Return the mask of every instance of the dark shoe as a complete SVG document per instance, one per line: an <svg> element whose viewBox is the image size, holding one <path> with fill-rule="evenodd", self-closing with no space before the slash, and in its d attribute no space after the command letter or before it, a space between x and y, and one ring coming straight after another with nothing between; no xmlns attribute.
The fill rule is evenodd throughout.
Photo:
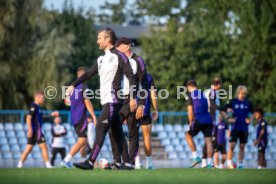
<svg viewBox="0 0 276 184"><path fill-rule="evenodd" d="M115 162L111 164L110 167L111 170L120 170L122 166L122 164L117 162Z"/></svg>
<svg viewBox="0 0 276 184"><path fill-rule="evenodd" d="M84 170L93 170L94 168L93 163L91 161L87 160L86 161L79 163L73 163L73 167L74 166L77 168Z"/></svg>

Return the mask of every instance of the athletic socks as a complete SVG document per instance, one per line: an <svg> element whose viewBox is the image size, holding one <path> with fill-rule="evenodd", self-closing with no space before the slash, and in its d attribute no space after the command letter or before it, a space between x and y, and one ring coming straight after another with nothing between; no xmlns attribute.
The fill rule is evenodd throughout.
<svg viewBox="0 0 276 184"><path fill-rule="evenodd" d="M152 168L153 164L152 163L152 157L150 156L148 157L146 157L146 166L145 164L146 169Z"/></svg>
<svg viewBox="0 0 276 184"><path fill-rule="evenodd" d="M71 158L72 160L72 155L69 154L64 158L64 162L70 162Z"/></svg>
<svg viewBox="0 0 276 184"><path fill-rule="evenodd" d="M204 168L207 166L207 159L202 159L201 167Z"/></svg>
<svg viewBox="0 0 276 184"><path fill-rule="evenodd" d="M194 152L192 152L193 157L195 160L198 156L196 151Z"/></svg>
<svg viewBox="0 0 276 184"><path fill-rule="evenodd" d="M213 165L213 163L212 158L207 158L207 165Z"/></svg>
<svg viewBox="0 0 276 184"><path fill-rule="evenodd" d="M136 156L135 161L135 169L141 169L140 156L138 156L140 155Z"/></svg>
<svg viewBox="0 0 276 184"><path fill-rule="evenodd" d="M20 160L17 165L17 168L22 168L23 166L23 162Z"/></svg>
<svg viewBox="0 0 276 184"><path fill-rule="evenodd" d="M51 161L46 161L45 164L46 168L53 168L53 167L50 162Z"/></svg>

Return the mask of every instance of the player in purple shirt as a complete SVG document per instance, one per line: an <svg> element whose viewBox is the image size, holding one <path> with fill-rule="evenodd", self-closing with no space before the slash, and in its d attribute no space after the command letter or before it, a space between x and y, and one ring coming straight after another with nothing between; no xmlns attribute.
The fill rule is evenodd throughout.
<svg viewBox="0 0 276 184"><path fill-rule="evenodd" d="M87 145L87 112L88 110L95 123L97 121L93 106L89 99L85 98L84 94L87 89L87 85L85 83L81 83L75 87L74 91L70 98L71 104L71 109L70 107L71 115L71 123L74 127L76 133L78 137L78 139L76 143L71 149L69 153L60 164L63 167L67 168L71 168L72 166L71 162L70 162L73 156L84 147ZM86 68L83 67L79 67L77 73L78 78L82 76L86 71Z"/></svg>
<svg viewBox="0 0 276 184"><path fill-rule="evenodd" d="M261 109L255 109L254 116L254 117L257 121L257 126L256 139L253 145L258 147L258 169L261 169L266 167L265 151L267 146L268 141L267 124L267 123L263 117L264 115L264 111Z"/></svg>
<svg viewBox="0 0 276 184"><path fill-rule="evenodd" d="M213 151L211 138L212 134L212 118L209 112L208 111L208 104L207 100L205 96L201 90L197 89L197 85L196 81L192 80L189 80L186 84L187 87L190 94L187 99L188 105L187 109L188 113L188 118L190 126L189 130L186 134L186 139L191 150L194 158L194 163L190 166L193 167L200 163L201 163L201 159L197 154L196 150L196 146L193 140L193 137L197 135L200 131L204 134L204 139L207 149L207 168L212 168L213 163L212 161Z"/></svg>
<svg viewBox="0 0 276 184"><path fill-rule="evenodd" d="M229 140L230 144L229 143L228 160L228 167L229 169L233 169L235 168L234 164L232 160L234 152L234 149L238 140L239 140L239 147L238 164L238 168L243 168L244 149L247 142L248 136L248 126L252 119L251 115L252 111L252 106L250 102L246 99L247 93L247 89L244 85L240 85L237 87L236 94L237 98L232 99L226 106L228 114L229 113L231 114L227 116L227 118L228 122L232 123L230 136Z"/></svg>
<svg viewBox="0 0 276 184"><path fill-rule="evenodd" d="M34 95L34 101L31 105L29 112L26 118L26 120L28 127L27 137L28 139L28 143L23 153L22 153L20 161L19 161L17 166L18 168L22 168L25 161L27 157L32 150L34 145L37 143L41 150L42 155L45 163L46 168L52 168L52 166L49 160L48 151L45 138L42 130L43 118L49 118L49 116L44 116L42 110L40 106L44 104L44 93L41 91L36 91ZM57 116L60 114L56 111L55 111L51 113L51 116Z"/></svg>
<svg viewBox="0 0 276 184"><path fill-rule="evenodd" d="M216 143L214 146L214 167L217 168L224 168L224 164L226 160L226 153L227 155L226 148L226 132L228 128L228 126L226 122L222 120L222 118L220 114L218 117L218 123L216 127ZM219 165L219 151L222 155L221 163Z"/></svg>

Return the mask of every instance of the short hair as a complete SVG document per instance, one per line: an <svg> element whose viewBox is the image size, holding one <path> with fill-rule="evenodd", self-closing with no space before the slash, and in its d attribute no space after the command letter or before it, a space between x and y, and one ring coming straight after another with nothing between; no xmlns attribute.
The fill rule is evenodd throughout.
<svg viewBox="0 0 276 184"><path fill-rule="evenodd" d="M110 28L104 28L106 29L102 29L98 31L98 34L102 32L104 32L105 36L105 38L109 37L110 39L110 43L113 45L115 45L117 37L116 39L116 35L114 31Z"/></svg>
<svg viewBox="0 0 276 184"><path fill-rule="evenodd" d="M34 96L40 95L44 95L44 92L40 90L38 90L34 92Z"/></svg>
<svg viewBox="0 0 276 184"><path fill-rule="evenodd" d="M118 47L122 44L128 45L132 47L134 46L133 41L132 43L131 39L125 37L121 37L123 38L120 38L116 41L115 46L116 47Z"/></svg>
<svg viewBox="0 0 276 184"><path fill-rule="evenodd" d="M247 87L243 85L239 85L236 90L236 94L237 96L240 91L241 91L245 93L247 96L248 92Z"/></svg>
<svg viewBox="0 0 276 184"><path fill-rule="evenodd" d="M195 80L189 80L185 82L185 86L188 87L188 86L197 87L197 84Z"/></svg>
<svg viewBox="0 0 276 184"><path fill-rule="evenodd" d="M217 86L218 85L222 85L222 80L221 79L216 77L216 78L213 79L212 84L212 85Z"/></svg>
<svg viewBox="0 0 276 184"><path fill-rule="evenodd" d="M81 71L87 72L87 68L85 67L78 67L77 72L77 73Z"/></svg>
<svg viewBox="0 0 276 184"><path fill-rule="evenodd" d="M261 108L257 108L253 111L256 112L257 112L261 114L261 116L264 116L264 110Z"/></svg>

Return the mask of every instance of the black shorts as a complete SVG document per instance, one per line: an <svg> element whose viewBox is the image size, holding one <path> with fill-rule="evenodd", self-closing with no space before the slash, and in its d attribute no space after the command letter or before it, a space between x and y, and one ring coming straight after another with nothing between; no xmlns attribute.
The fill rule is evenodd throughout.
<svg viewBox="0 0 276 184"><path fill-rule="evenodd" d="M199 122L195 122L190 126L190 130L187 133L192 136L192 137L197 135L200 131L204 134L204 137L210 137L212 136L212 132L213 126L212 124L200 124Z"/></svg>
<svg viewBox="0 0 276 184"><path fill-rule="evenodd" d="M214 152L220 152L222 154L226 154L226 145L224 144L218 145L220 144L216 144L216 147L214 148Z"/></svg>
<svg viewBox="0 0 276 184"><path fill-rule="evenodd" d="M87 138L87 121L85 120L86 121L82 121L75 125L74 126L75 131L78 137L82 137Z"/></svg>
<svg viewBox="0 0 276 184"><path fill-rule="evenodd" d="M42 143L46 143L46 140L44 135L41 131L40 135L39 133L33 134L33 136L32 137L28 137L28 144L33 145L37 144L35 143L41 144Z"/></svg>
<svg viewBox="0 0 276 184"><path fill-rule="evenodd" d="M240 143L241 144L246 144L248 139L248 133L246 132L234 130L232 130L230 134L229 142L233 142L237 143L238 138Z"/></svg>
<svg viewBox="0 0 276 184"><path fill-rule="evenodd" d="M140 125L150 125L152 122L152 120L150 116L148 115L146 116L145 116L138 121L140 121Z"/></svg>

